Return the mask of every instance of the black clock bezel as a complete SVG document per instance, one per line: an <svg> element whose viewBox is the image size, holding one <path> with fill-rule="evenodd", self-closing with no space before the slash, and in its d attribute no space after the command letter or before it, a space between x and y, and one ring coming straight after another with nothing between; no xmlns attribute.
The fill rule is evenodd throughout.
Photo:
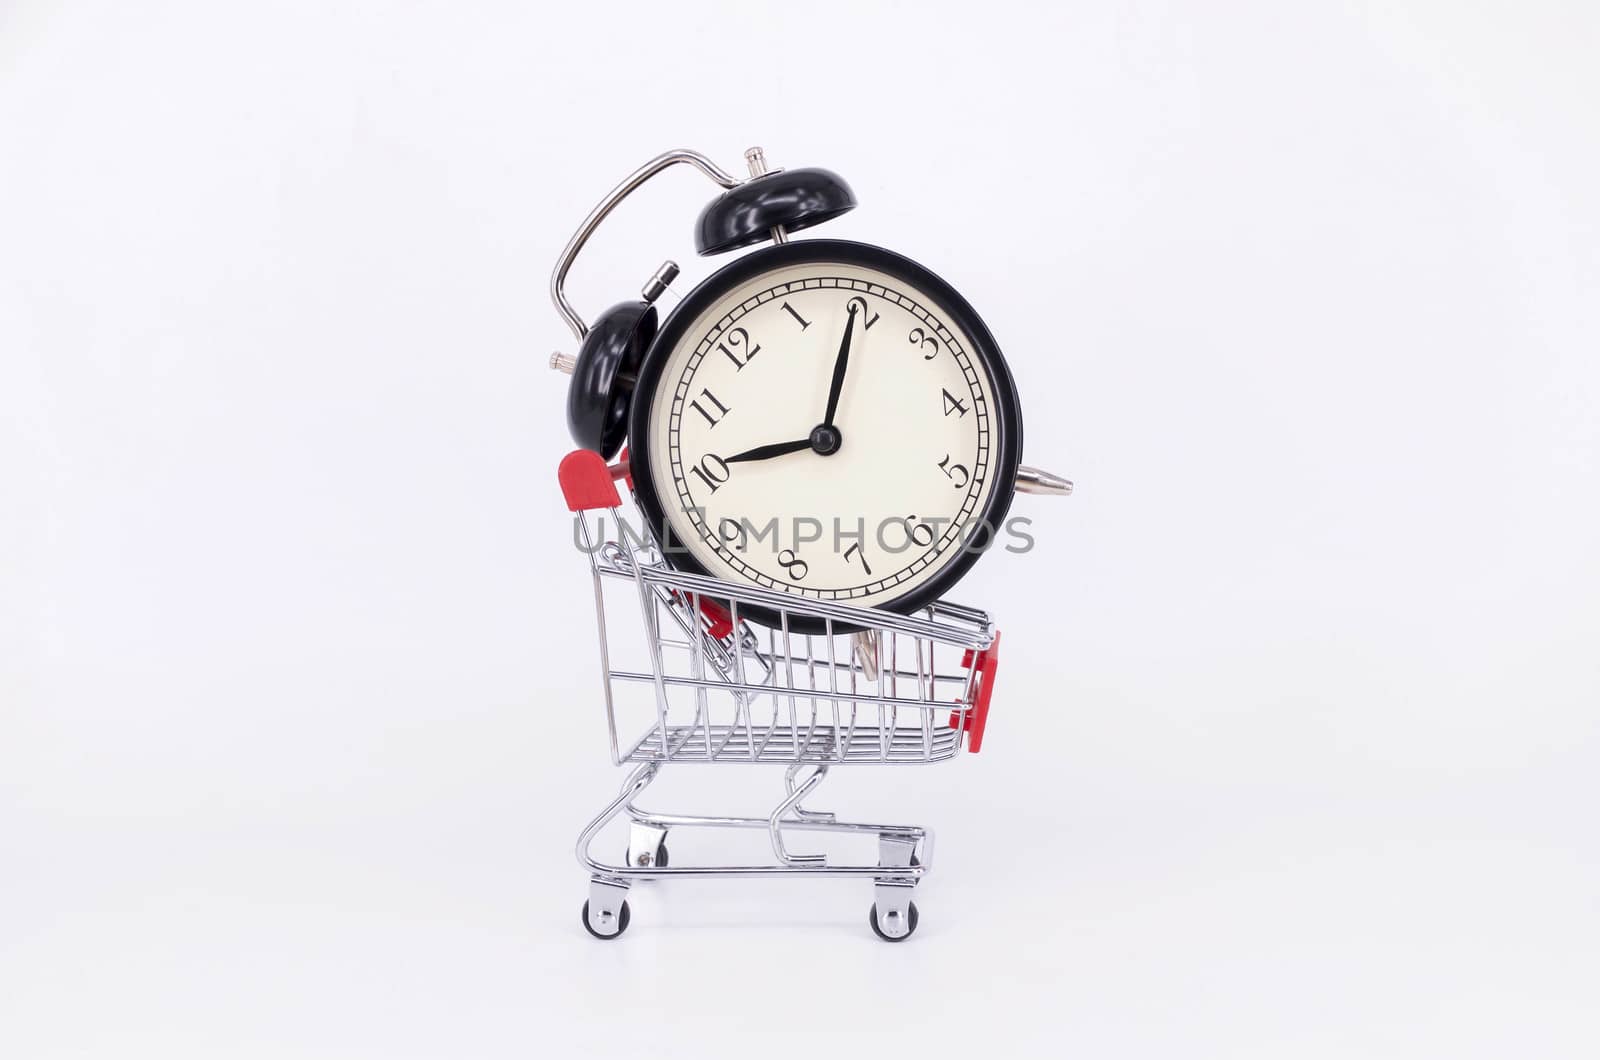
<svg viewBox="0 0 1600 1060"><path fill-rule="evenodd" d="M1022 420L1011 373L991 333L972 306L949 284L917 262L881 247L852 241L812 239L769 246L743 256L719 270L690 291L663 324L643 358L629 416L629 464L636 503L658 542L665 542L669 523L651 474L648 439L650 411L664 365L696 319L731 290L767 272L799 264L834 263L874 269L916 287L936 301L950 319L970 340L969 354L979 359L987 370L994 389L995 440L994 486L978 520L987 527L983 540L994 543L1011 504L1022 447ZM977 548L963 548L934 575L902 596L869 606L907 615L938 599L968 571L981 553ZM691 553L680 547L668 560L677 569L714 577ZM823 633L824 621L791 614L789 628L798 633ZM767 625L778 625L775 611L741 604L740 613ZM855 628L834 622L834 632L848 632ZM796 592L797 601L816 601L815 597Z"/></svg>

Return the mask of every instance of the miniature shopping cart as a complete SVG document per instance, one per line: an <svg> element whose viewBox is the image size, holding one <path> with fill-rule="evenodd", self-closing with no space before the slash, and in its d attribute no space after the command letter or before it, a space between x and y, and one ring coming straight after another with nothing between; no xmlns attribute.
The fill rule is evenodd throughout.
<svg viewBox="0 0 1600 1060"><path fill-rule="evenodd" d="M579 449L560 463L560 484L577 521L575 538L591 559L612 763L634 765L617 796L583 829L576 856L592 875L582 923L596 938L616 939L630 924L627 890L634 881L673 878L808 876L871 879L875 893L869 923L886 941L904 941L919 923L911 892L931 867L933 834L922 827L845 822L802 806L835 765L927 765L980 749L995 675L999 637L985 613L941 602L910 615L825 601L673 570L648 532L629 526L620 516L616 480L627 476L626 459L610 468L596 452ZM784 764L784 796L766 817L697 816L646 811L634 802L669 763ZM670 830L688 827L762 829L770 841L772 860L764 865L671 865L666 842ZM790 850L791 835L800 831L877 837L877 861L841 864L828 855ZM623 813L631 821L626 858L621 864L598 860L590 851L597 833ZM642 624L610 622L608 592L642 616Z"/></svg>

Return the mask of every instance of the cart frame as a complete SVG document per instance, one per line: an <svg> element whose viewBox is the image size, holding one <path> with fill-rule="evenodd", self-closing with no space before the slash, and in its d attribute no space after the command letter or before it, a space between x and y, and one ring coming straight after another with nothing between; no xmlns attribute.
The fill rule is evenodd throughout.
<svg viewBox="0 0 1600 1060"><path fill-rule="evenodd" d="M592 451L577 450L562 460L558 477L591 568L612 764L633 766L616 797L595 815L578 837L575 856L591 877L581 922L596 938L617 939L630 923L627 892L634 882L669 879L803 876L872 880L875 892L869 922L880 938L898 942L910 937L919 919L911 894L932 867L933 833L920 826L846 821L802 805L837 765L926 765L981 748L998 660L999 634L981 611L939 601L910 616L675 571L647 529L635 536L625 530L616 480L628 481L627 451L613 467ZM663 813L640 808L635 801L670 763L785 765L783 798L763 817ZM774 858L765 864L670 865L665 838L678 828L765 829ZM608 619L606 586L630 584L643 620L642 638L647 667L623 667ZM842 863L825 854L791 852L785 835L798 831L877 838L876 860ZM627 853L621 864L596 858L592 845L605 826L625 815L629 822ZM637 692L632 714L646 719L643 735L626 744L620 737L628 694ZM797 633L790 626L793 615L821 625L822 633ZM766 642L747 616L761 612ZM606 538L604 513L617 533Z"/></svg>

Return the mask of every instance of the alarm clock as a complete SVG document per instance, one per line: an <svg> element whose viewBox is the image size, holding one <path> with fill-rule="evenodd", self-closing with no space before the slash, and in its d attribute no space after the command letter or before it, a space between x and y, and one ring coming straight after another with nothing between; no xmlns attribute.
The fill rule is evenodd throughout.
<svg viewBox="0 0 1600 1060"><path fill-rule="evenodd" d="M556 356L555 366L571 371L567 420L577 443L611 459L626 440L631 484L638 507L669 562L680 569L804 597L910 612L941 597L994 541L1016 492L1068 493L1067 480L1020 465L1024 425L1012 377L993 335L967 300L930 269L895 251L856 241L788 238L856 207L855 194L839 175L823 168L769 171L759 147L745 153L751 177L737 180L694 151L670 151L642 167L596 207L567 246L552 278L552 299L583 343L576 359ZM564 279L583 243L618 201L655 173L681 162L699 169L726 189L701 212L695 232L698 253L716 255L761 244L711 275L688 293L662 323L654 304L679 272L671 261L656 270L638 300L613 306L588 328L565 299Z"/></svg>

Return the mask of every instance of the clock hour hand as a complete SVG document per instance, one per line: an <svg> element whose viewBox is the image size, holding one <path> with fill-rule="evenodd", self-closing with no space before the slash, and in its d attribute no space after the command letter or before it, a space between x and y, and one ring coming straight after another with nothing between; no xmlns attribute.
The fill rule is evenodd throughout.
<svg viewBox="0 0 1600 1060"><path fill-rule="evenodd" d="M734 455L724 458L723 462L729 464L737 462L763 460L812 448L810 438L796 441L774 443L756 447Z"/></svg>
<svg viewBox="0 0 1600 1060"><path fill-rule="evenodd" d="M834 368L823 425L832 428L846 373L857 310L853 304L848 307L848 319Z"/></svg>

